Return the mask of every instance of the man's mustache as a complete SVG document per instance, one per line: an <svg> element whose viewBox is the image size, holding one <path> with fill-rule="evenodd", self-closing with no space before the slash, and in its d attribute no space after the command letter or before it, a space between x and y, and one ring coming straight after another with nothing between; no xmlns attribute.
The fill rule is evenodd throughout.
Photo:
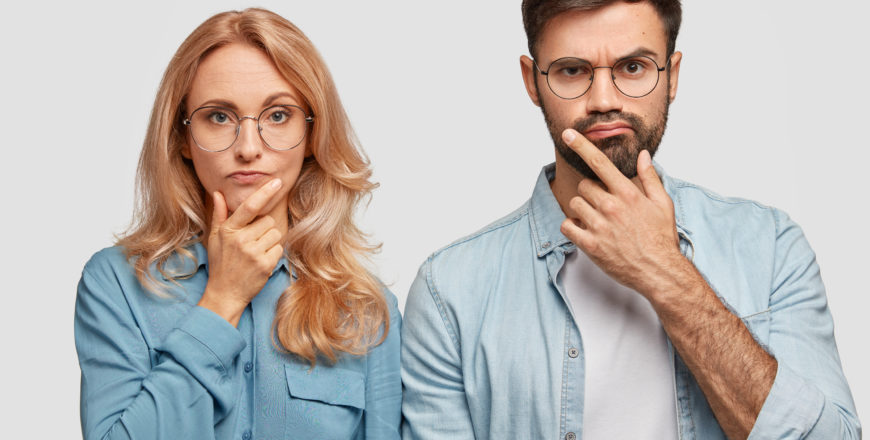
<svg viewBox="0 0 870 440"><path fill-rule="evenodd" d="M642 119L638 116L632 113L617 111L610 111L605 113L596 113L584 118L578 120L574 122L573 129L580 133L584 133L588 129L597 124L618 121L623 121L629 124L634 131L638 132L639 127L643 127Z"/></svg>

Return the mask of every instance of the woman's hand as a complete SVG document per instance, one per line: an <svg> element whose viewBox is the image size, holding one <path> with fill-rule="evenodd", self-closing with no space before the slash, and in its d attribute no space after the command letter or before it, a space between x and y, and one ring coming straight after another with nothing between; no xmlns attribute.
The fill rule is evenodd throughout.
<svg viewBox="0 0 870 440"><path fill-rule="evenodd" d="M220 191L213 194L214 206L210 233L207 244L209 267L209 278L203 295L198 305L209 309L236 326L245 308L263 287L283 254L282 238L285 234L274 227L276 222L272 217L261 212L278 193L282 183L280 179L274 179L264 185L246 199L232 215L227 218L227 204Z"/></svg>

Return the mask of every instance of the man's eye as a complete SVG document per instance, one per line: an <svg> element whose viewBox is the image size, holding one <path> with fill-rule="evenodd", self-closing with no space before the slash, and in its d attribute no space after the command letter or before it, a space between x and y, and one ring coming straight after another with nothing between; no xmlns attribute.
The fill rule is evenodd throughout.
<svg viewBox="0 0 870 440"><path fill-rule="evenodd" d="M589 75L589 70L587 66L581 65L567 65L558 67L557 71L557 75L568 78L583 77Z"/></svg>
<svg viewBox="0 0 870 440"><path fill-rule="evenodd" d="M627 76L639 76L645 74L648 70L646 63L638 60L626 60L618 65L615 70L617 70L616 74L621 74Z"/></svg>

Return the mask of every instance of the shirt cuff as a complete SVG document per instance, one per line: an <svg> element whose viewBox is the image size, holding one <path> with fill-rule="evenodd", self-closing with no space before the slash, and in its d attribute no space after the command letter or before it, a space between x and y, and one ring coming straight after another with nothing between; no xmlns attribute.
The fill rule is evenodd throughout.
<svg viewBox="0 0 870 440"><path fill-rule="evenodd" d="M229 375L236 358L245 347L246 343L237 329L224 319L210 310L196 305L185 317L180 320L180 325L168 335L163 344L163 350L168 353L187 369L197 377L203 368L210 369L215 369L223 376Z"/></svg>
<svg viewBox="0 0 870 440"><path fill-rule="evenodd" d="M802 438L813 429L823 410L825 402L825 397L820 391L780 362L778 366L775 380L752 429L748 439L789 438Z"/></svg>

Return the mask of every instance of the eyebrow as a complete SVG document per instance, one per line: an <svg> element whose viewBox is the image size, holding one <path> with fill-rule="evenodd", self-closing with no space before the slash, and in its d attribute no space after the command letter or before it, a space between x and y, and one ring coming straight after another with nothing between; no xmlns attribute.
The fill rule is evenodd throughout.
<svg viewBox="0 0 870 440"><path fill-rule="evenodd" d="M262 107L266 107L272 104L280 98L290 98L296 106L298 103L293 95L288 92L278 92L267 97L263 102ZM237 105L230 101L219 99L211 99L202 103L195 108L199 108L205 106L214 105L229 108L235 111L239 110Z"/></svg>
<svg viewBox="0 0 870 440"><path fill-rule="evenodd" d="M629 58L641 56L645 56L654 59L660 54L650 49L643 47L636 48L637 49L615 59L617 61ZM590 64L592 64L590 61L580 57L573 57ZM560 58L566 58L565 56Z"/></svg>

